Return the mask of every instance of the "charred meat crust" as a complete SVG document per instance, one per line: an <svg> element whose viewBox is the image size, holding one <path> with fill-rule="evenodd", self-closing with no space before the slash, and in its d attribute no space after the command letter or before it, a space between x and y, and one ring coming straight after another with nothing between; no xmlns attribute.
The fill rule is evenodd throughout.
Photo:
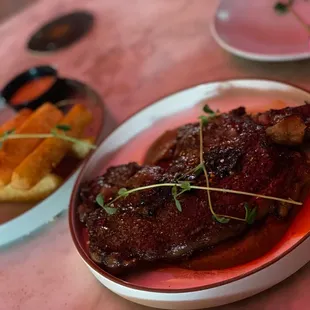
<svg viewBox="0 0 310 310"><path fill-rule="evenodd" d="M171 188L156 188L137 192L117 201L114 206L119 211L113 215L108 215L95 201L97 195L103 192L106 202L115 197L119 189L123 187L129 189L157 183L174 182L181 177L186 180L190 180L197 185L205 185L204 175L197 176L191 172L199 163L199 123L183 125L177 131L176 135L170 133L168 138L159 138L171 147L154 155L153 165L140 166L135 163L109 168L104 175L83 185L80 192L81 202L79 208L80 220L85 223L88 230L90 254L93 260L110 272L115 274L130 270L134 267L160 262L179 262L202 250L215 246L245 233L249 227L245 222L231 221L226 224L221 224L213 220L207 201L207 192L190 190L181 196L182 213L176 209L171 193ZM298 148L275 143L266 132L267 128L291 115L296 115L307 125L310 114L310 108L299 108L267 112L254 117L246 114L243 107L216 117L203 128L204 146L204 159L209 175L211 186L238 190L285 198L297 198L301 187L309 174L307 158ZM215 213L244 218L244 203L258 207L257 221L263 221L271 214L278 214L278 205L262 199L239 195L210 192ZM147 155L152 160L152 152ZM284 217L286 212L281 213Z"/></svg>

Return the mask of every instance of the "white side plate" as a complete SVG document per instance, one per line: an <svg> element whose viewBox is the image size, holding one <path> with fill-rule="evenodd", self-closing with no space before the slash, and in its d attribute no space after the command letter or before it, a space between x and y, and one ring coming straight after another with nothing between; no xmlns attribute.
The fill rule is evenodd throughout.
<svg viewBox="0 0 310 310"><path fill-rule="evenodd" d="M273 8L277 1L263 0L258 1L230 0L222 0L215 14L214 19L211 25L211 32L214 38L221 47L231 53L244 58L260 61L288 61L305 59L310 57L309 34L290 12L280 16ZM310 24L310 3L307 1L295 1L294 8L303 19Z"/></svg>
<svg viewBox="0 0 310 310"><path fill-rule="evenodd" d="M0 214L2 223L4 219L4 223L0 224L0 247L24 237L37 230L46 224L53 221L55 217L68 208L70 195L80 169L79 169L67 179L61 187L44 200L35 205L31 204L27 207L25 204L11 203L1 203L0 208L2 207L4 211ZM98 144L112 129L112 119L107 116L106 110L98 94L86 85L74 80L67 80L68 85L71 85L72 89L76 91L76 95L94 115L93 121L86 130L88 135L93 136L97 138ZM13 116L14 112L2 103L0 106L0 124ZM7 212L9 216L10 220L7 220ZM105 122L102 121L105 116Z"/></svg>

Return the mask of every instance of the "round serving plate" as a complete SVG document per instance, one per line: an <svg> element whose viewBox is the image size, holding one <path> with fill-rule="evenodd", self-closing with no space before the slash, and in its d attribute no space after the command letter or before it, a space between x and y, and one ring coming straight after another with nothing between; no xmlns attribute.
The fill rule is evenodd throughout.
<svg viewBox="0 0 310 310"><path fill-rule="evenodd" d="M260 61L288 61L305 59L310 57L309 34L305 28L299 22L292 13L278 14L274 7L278 1L263 0L257 1L231 0L221 0L211 25L211 32L214 38L222 48L235 55L245 58ZM302 0L294 1L293 8L306 23L310 24L309 11L310 13L310 2Z"/></svg>
<svg viewBox="0 0 310 310"><path fill-rule="evenodd" d="M51 221L59 214L63 211L68 208L69 200L72 190L73 185L80 170L81 162L76 170L69 175L61 187L45 199L40 202L35 204L17 203L0 203L0 246L8 244L20 238L28 235L32 232L38 229L43 225ZM85 84L70 79L63 81L67 84L70 95L67 99L67 103L64 100L63 108L66 108L65 104L78 102L84 104L90 110L93 115L93 121L87 128L83 134L87 137L95 137L97 145L107 133L106 122L102 122L105 115L105 109L102 101L97 93ZM13 116L16 112L3 103L0 107L0 124Z"/></svg>
<svg viewBox="0 0 310 310"><path fill-rule="evenodd" d="M135 161L142 164L147 150L154 140L167 130L195 120L202 112L202 107L207 103L212 109L224 112L240 106L245 106L248 112L254 112L263 111L271 108L278 109L288 105L302 105L305 100L310 100L310 93L289 85L275 81L247 79L248 80L233 80L203 84L177 93L167 97L142 110L130 118L109 135L89 159L84 166L74 187L69 208L69 220L72 237L79 254L90 270L101 283L117 294L131 301L148 306L166 309L198 309L222 305L242 299L258 293L280 282L298 270L310 260L310 203L306 203L281 241L267 254L247 264L223 270L201 271L195 271L181 268L177 266L156 268L129 276L115 277L102 269L90 259L88 252L88 243L87 234L84 227L79 221L77 209L79 199L78 195L80 184L101 174L110 166Z"/></svg>

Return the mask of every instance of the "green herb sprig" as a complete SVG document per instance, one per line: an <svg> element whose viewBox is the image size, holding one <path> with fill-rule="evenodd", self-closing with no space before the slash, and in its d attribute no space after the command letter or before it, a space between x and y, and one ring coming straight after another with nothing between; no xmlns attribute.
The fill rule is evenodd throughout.
<svg viewBox="0 0 310 310"><path fill-rule="evenodd" d="M99 205L110 215L111 215L115 214L117 210L116 208L112 208L108 206L105 205L104 196L102 194L98 194L96 197L96 201L98 205Z"/></svg>
<svg viewBox="0 0 310 310"><path fill-rule="evenodd" d="M184 192L189 191L191 190L191 186L190 182L186 181L182 181L184 182L179 182L179 183L181 190L182 191L178 192L178 186L176 185L172 187L172 195L176 206L179 211L182 212L182 207L180 202L177 197L183 194Z"/></svg>
<svg viewBox="0 0 310 310"><path fill-rule="evenodd" d="M99 193L96 198L96 202L110 215L116 214L117 210L114 205L119 199L124 198L133 193L146 190L163 187L171 187L171 193L178 212L182 212L182 206L179 197L185 192L193 190L203 190L207 191L208 201L208 205L214 219L218 222L223 224L227 223L231 220L236 220L245 222L249 224L253 224L257 215L257 208L256 206L251 209L247 203L244 204L245 214L244 218L235 217L227 215L217 214L214 210L212 204L210 192L218 192L243 195L252 197L261 198L274 201L296 205L302 205L302 203L290 199L286 199L269 196L241 191L211 187L210 187L208 175L203 156L204 155L203 148L203 126L209 123L210 119L215 118L218 114L211 110L209 106L205 105L203 109L207 115L200 116L199 129L199 135L200 145L199 156L200 160L199 164L184 175L179 178L176 183L165 183L149 185L131 189L121 188L118 192L118 196L117 196L109 202L105 204L103 194ZM202 172L205 176L206 182L206 186L199 186L193 185L188 181L181 181L183 178L192 173L199 176Z"/></svg>
<svg viewBox="0 0 310 310"><path fill-rule="evenodd" d="M278 2L274 5L274 10L279 14L283 14L288 13L289 9L289 8L291 5L293 1L289 1L288 3Z"/></svg>
<svg viewBox="0 0 310 310"><path fill-rule="evenodd" d="M251 210L246 202L244 206L246 214L245 215L245 221L249 224L253 224L255 220L257 213L257 207L255 207L252 209Z"/></svg>
<svg viewBox="0 0 310 310"><path fill-rule="evenodd" d="M293 8L294 0L289 0L286 2L279 2L275 3L274 8L275 11L279 14L283 15L288 13L292 13L297 20L305 29L308 33L309 35L310 33L310 25L307 24Z"/></svg>
<svg viewBox="0 0 310 310"><path fill-rule="evenodd" d="M82 144L87 146L92 149L96 149L96 146L86 141L80 140L67 135L65 134L72 129L69 125L63 124L59 124L53 129L52 129L50 133L44 134L15 134L15 129L10 130L3 133L0 137L0 147L1 147L4 141L14 139L31 139L36 138L43 139L55 137L66 141L69 141L73 143Z"/></svg>
<svg viewBox="0 0 310 310"><path fill-rule="evenodd" d="M96 197L96 202L102 207L109 207L113 208L115 202L136 192L157 188L164 187L175 187L179 188L184 189L184 181L179 183L166 183L154 184L135 188L131 189L121 188L119 191L117 196L107 204L104 203L104 197L102 193L99 193ZM267 199L265 200L277 201L294 205L302 205L302 203L291 199L286 199L270 196L241 191L211 187L207 187L201 186L191 185L190 182L185 182L190 185L190 188L187 190L205 190L232 194L236 194L253 197ZM176 194L177 198L180 192ZM251 210L247 207L250 212ZM121 190L121 195L119 194ZM245 207L247 206L245 203ZM225 215L220 215L223 216Z"/></svg>

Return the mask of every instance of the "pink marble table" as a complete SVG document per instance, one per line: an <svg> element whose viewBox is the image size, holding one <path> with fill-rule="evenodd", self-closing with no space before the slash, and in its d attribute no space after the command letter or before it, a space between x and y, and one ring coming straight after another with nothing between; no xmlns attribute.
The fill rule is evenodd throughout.
<svg viewBox="0 0 310 310"><path fill-rule="evenodd" d="M15 1L9 0L1 0L0 7L0 22L1 22L6 19L15 14L16 14L24 9L29 6L36 3L36 2L40 0L13 0Z"/></svg>
<svg viewBox="0 0 310 310"><path fill-rule="evenodd" d="M166 95L181 89L200 83L213 80L240 77L257 77L287 81L310 90L310 61L290 63L257 63L235 58L219 48L211 37L209 26L218 1L208 0L81 0L41 0L0 25L0 57L1 61L0 80L1 87L15 74L28 67L36 64L49 63L56 65L63 75L76 78L91 84L103 96L113 118L120 122L139 109ZM93 309L147 309L122 299L102 287L88 271L76 252L70 238L66 214L37 233L23 241L0 251L0 309L72 309L76 310ZM44 21L61 13L70 11L75 8L84 8L93 12L96 17L96 24L89 36L67 50L47 56L41 56L28 53L24 48L27 36ZM309 309L310 265L307 265L294 276L266 292L246 300L220 308L222 309L265 309L298 310Z"/></svg>

